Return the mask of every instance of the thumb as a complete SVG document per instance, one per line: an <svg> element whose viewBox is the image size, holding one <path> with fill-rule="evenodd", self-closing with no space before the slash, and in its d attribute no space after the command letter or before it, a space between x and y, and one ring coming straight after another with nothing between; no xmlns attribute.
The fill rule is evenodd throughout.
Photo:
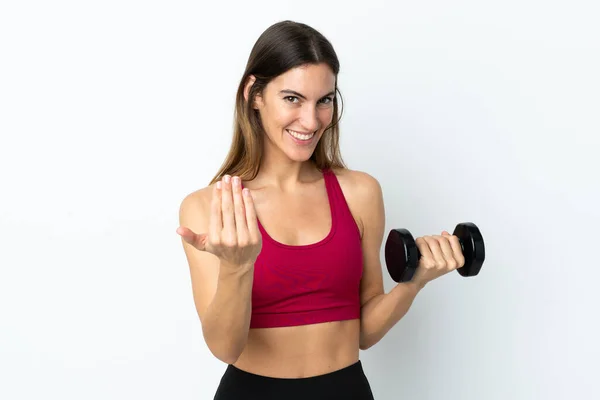
<svg viewBox="0 0 600 400"><path fill-rule="evenodd" d="M444 236L450 236L450 233L446 231L443 231L442 234Z"/></svg>
<svg viewBox="0 0 600 400"><path fill-rule="evenodd" d="M203 251L205 250L207 234L197 234L190 229L185 227L180 227L177 228L176 232L181 236L184 241L193 246L197 249Z"/></svg>

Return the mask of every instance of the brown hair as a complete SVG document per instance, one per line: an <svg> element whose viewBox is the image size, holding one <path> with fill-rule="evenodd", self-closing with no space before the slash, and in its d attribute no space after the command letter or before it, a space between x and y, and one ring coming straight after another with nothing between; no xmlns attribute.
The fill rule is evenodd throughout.
<svg viewBox="0 0 600 400"><path fill-rule="evenodd" d="M234 115L234 128L231 146L224 162L209 184L213 184L227 174L239 176L246 181L254 179L258 173L262 157L264 136L259 114L252 106L253 100L271 80L291 69L302 65L325 63L331 68L336 78L335 91L342 97L337 85L337 78L339 71L339 61L331 43L319 32L306 24L287 20L276 23L265 30L258 39L253 47L237 91ZM340 153L339 144L339 122L341 118L343 106L339 107L337 94L333 100L333 116L331 125L327 127L310 159L315 163L316 167L320 170L336 167L346 167ZM244 87L252 74L256 79L249 91L247 102L244 96Z"/></svg>

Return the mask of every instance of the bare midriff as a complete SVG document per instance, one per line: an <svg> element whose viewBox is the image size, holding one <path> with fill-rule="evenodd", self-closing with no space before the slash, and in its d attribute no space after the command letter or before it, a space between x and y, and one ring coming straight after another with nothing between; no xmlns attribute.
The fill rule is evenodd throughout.
<svg viewBox="0 0 600 400"><path fill-rule="evenodd" d="M272 328L250 329L246 347L234 366L242 370L258 375L282 378L301 378L321 375L335 371L356 363L359 357L360 320L339 321L300 326Z"/></svg>

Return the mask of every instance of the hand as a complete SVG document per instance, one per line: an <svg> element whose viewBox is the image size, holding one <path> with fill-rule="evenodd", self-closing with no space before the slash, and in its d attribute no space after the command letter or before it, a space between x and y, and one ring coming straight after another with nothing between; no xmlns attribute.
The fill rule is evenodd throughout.
<svg viewBox="0 0 600 400"><path fill-rule="evenodd" d="M465 260L458 237L454 235L450 235L447 231L443 231L441 235L419 237L415 241L421 255L417 268L413 277L413 281L420 287L424 287L427 283L463 266L464 266Z"/></svg>
<svg viewBox="0 0 600 400"><path fill-rule="evenodd" d="M240 177L230 177L226 175L223 180L216 183L213 189L209 227L209 232L198 234L185 227L178 227L177 232L185 241L201 251L206 251L213 254L230 266L248 266L254 264L262 248L262 236L258 227L256 212L251 194L248 188L242 192Z"/></svg>

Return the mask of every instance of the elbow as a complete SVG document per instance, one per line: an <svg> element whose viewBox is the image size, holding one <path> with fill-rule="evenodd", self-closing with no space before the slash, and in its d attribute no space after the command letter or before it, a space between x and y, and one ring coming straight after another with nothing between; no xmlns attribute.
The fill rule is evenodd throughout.
<svg viewBox="0 0 600 400"><path fill-rule="evenodd" d="M228 353L230 354L224 353L220 353L212 352L213 355L218 359L224 363L229 364L234 364L239 358L240 354Z"/></svg>
<svg viewBox="0 0 600 400"><path fill-rule="evenodd" d="M371 348L375 343L360 343L359 348L360 350L365 351Z"/></svg>
<svg viewBox="0 0 600 400"><path fill-rule="evenodd" d="M375 345L376 343L377 342L372 342L370 343L361 343L359 346L360 350L365 351L369 349Z"/></svg>
<svg viewBox="0 0 600 400"><path fill-rule="evenodd" d="M215 358L227 364L234 364L238 360L242 353L242 351L236 350L233 346L223 347L212 346L208 345L209 349Z"/></svg>
<svg viewBox="0 0 600 400"><path fill-rule="evenodd" d="M245 347L245 343L236 343L229 340L208 340L204 339L210 351L214 357L227 364L234 364L238 360L242 353Z"/></svg>
<svg viewBox="0 0 600 400"><path fill-rule="evenodd" d="M371 340L367 337L365 337L361 335L361 337L359 341L359 349L365 351L363 350L367 350L370 348L375 344L376 344L376 341L372 340Z"/></svg>

